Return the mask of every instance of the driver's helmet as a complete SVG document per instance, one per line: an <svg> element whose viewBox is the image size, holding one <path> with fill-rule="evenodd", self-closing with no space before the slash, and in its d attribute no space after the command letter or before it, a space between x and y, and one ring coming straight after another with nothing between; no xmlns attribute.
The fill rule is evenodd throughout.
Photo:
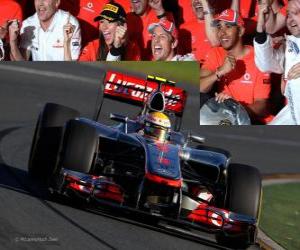
<svg viewBox="0 0 300 250"><path fill-rule="evenodd" d="M148 114L147 114L144 121L144 135L150 137L154 139L162 142L166 140L171 127L171 123L169 118L168 117L168 116L161 112L152 112Z"/></svg>

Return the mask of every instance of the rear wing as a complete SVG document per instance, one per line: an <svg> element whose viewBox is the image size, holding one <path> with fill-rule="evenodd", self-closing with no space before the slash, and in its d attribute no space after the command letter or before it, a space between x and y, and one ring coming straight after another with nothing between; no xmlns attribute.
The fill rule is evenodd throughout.
<svg viewBox="0 0 300 250"><path fill-rule="evenodd" d="M164 94L165 100L165 110L169 113L173 113L176 115L182 117L187 97L186 91L182 89L175 86L175 82L169 81L163 78L151 76L148 76L146 80L135 76L131 76L118 72L112 71L108 71L104 80L104 97L117 99L137 105L144 106L148 99L149 94L159 90Z"/></svg>

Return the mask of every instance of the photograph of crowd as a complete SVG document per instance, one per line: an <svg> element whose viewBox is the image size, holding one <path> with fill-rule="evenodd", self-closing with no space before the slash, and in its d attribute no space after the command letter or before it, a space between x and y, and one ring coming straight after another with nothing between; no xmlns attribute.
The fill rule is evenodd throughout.
<svg viewBox="0 0 300 250"><path fill-rule="evenodd" d="M299 54L300 50L300 0L226 0L222 1L212 0L45 0L0 0L0 60L17 61L24 60L41 61L198 61L200 72L200 108L209 98L214 98L218 104L228 99L233 99L243 105L249 115L252 124L300 124L300 84L296 82L300 74Z"/></svg>

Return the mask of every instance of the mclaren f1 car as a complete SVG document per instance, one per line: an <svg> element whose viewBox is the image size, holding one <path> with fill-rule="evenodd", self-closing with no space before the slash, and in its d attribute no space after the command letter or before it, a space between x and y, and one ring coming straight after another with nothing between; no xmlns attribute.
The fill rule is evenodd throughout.
<svg viewBox="0 0 300 250"><path fill-rule="evenodd" d="M254 167L231 163L231 156L227 151L206 146L203 138L193 134L184 135L180 130L187 97L187 93L173 82L157 77L149 76L145 79L116 72L108 71L100 84L102 89L93 119L82 118L75 109L52 103L47 103L39 115L30 152L28 171L31 176L44 180L52 191L60 195L83 200L88 203L93 203L97 209L108 207L149 216L163 222L166 228L188 234L192 232L200 237L203 231L214 234L218 243L227 246L245 247L255 242L261 197L261 179L259 171ZM139 113L133 118L123 114L110 114L110 119L114 121L114 125L107 125L98 121L103 102L107 98L132 103L141 107Z"/></svg>

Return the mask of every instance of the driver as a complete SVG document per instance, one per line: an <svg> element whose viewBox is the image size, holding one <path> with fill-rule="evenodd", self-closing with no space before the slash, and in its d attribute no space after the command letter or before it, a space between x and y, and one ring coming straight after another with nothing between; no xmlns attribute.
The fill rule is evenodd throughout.
<svg viewBox="0 0 300 250"><path fill-rule="evenodd" d="M144 121L144 129L143 127L144 136L160 142L162 142L166 141L169 134L171 128L171 124L170 120L168 116L161 112L152 112L148 114L147 114Z"/></svg>
<svg viewBox="0 0 300 250"><path fill-rule="evenodd" d="M259 71L254 62L254 50L252 46L245 45L242 38L245 31L244 22L237 12L231 9L227 9L217 16L215 20L217 31L217 35L220 41L221 47L216 47L209 50L200 72L200 92L207 94L217 88L216 101L222 102L226 99L231 98L241 103L246 109L254 123L264 123L272 118L270 114L269 103L269 97L271 89L269 74L265 74Z"/></svg>

